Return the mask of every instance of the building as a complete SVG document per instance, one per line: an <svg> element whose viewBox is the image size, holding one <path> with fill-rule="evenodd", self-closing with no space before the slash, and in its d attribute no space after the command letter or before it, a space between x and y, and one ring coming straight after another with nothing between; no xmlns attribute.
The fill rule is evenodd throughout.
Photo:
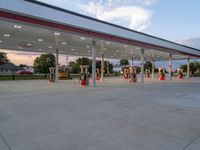
<svg viewBox="0 0 200 150"><path fill-rule="evenodd" d="M12 74L17 72L19 70L23 70L21 68L11 63L7 63L7 64L0 65L0 74Z"/></svg>

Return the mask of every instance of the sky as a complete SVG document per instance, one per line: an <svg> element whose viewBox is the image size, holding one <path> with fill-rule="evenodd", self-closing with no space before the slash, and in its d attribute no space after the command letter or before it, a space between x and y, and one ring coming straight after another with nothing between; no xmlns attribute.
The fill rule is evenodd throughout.
<svg viewBox="0 0 200 150"><path fill-rule="evenodd" d="M198 18L200 13L200 0L37 0L39 1L48 3L66 9L89 16L105 21L109 22L135 30L156 36L172 41L182 43L200 49L200 29L199 31L200 24L200 19ZM12 62L18 64L22 63L26 64L31 65L36 55L27 55L20 53L15 52L8 55ZM61 63L64 63L64 59L62 57Z"/></svg>

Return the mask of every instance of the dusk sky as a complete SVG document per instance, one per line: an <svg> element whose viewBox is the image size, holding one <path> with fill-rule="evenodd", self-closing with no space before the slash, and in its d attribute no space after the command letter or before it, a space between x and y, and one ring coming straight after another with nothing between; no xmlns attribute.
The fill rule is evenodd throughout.
<svg viewBox="0 0 200 150"><path fill-rule="evenodd" d="M56 6L90 16L98 19L106 21L149 34L163 38L173 41L187 44L189 46L195 47L200 49L200 29L199 31L200 23L200 19L198 18L200 13L200 0L92 0L94 1L86 0L39 0ZM20 53L9 53L9 59L13 62L17 64L23 63L25 64L32 65L33 60L37 55L27 55ZM65 63L64 56L61 61L61 65Z"/></svg>

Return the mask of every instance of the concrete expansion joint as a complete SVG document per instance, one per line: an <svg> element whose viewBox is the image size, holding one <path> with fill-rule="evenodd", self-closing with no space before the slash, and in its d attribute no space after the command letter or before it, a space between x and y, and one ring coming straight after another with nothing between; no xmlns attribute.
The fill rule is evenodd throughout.
<svg viewBox="0 0 200 150"><path fill-rule="evenodd" d="M6 139L2 133L0 131L0 137L2 138L8 149L8 150L12 150Z"/></svg>
<svg viewBox="0 0 200 150"><path fill-rule="evenodd" d="M185 149L189 148L189 146L193 144L200 136L199 134L198 136L191 140L182 150L187 150Z"/></svg>

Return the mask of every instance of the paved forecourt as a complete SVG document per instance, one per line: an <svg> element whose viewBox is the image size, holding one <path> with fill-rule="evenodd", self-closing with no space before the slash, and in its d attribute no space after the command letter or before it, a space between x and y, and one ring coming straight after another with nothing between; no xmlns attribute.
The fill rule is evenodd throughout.
<svg viewBox="0 0 200 150"><path fill-rule="evenodd" d="M132 149L137 150L200 150L200 97L199 93L200 85L200 78L180 81L178 80L160 82L156 81L148 80L143 84L139 83L131 84L120 78L113 78L110 80L105 79L104 83L97 82L97 88L88 87L83 88L78 85L78 80L62 81L58 84L50 84L45 81L4 81L0 82L0 150L95 150L128 150Z"/></svg>

